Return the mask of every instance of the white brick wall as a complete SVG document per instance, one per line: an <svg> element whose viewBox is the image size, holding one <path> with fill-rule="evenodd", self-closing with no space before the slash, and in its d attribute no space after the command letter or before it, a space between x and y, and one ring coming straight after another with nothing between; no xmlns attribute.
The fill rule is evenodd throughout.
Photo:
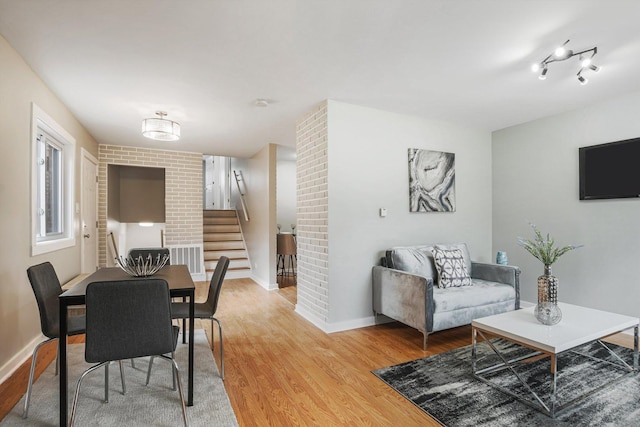
<svg viewBox="0 0 640 427"><path fill-rule="evenodd" d="M98 220L99 244L99 263L101 267L106 266L107 210L107 173L109 164L134 166L159 167L165 169L165 245L192 244L202 244L203 231L202 226L202 154L163 150L107 145L99 145L99 174L98 189L99 193Z"/></svg>
<svg viewBox="0 0 640 427"><path fill-rule="evenodd" d="M327 133L327 105L326 101L298 121L296 144L297 158L296 162L297 178L297 253L298 269L297 304L305 311L328 323L329 290L328 285L328 178Z"/></svg>

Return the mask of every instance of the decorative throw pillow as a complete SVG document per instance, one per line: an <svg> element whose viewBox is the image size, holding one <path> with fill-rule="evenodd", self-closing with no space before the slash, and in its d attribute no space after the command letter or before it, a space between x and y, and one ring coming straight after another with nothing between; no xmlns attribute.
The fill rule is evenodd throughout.
<svg viewBox="0 0 640 427"><path fill-rule="evenodd" d="M442 288L466 286L472 285L470 274L468 270L461 249L452 249L448 250L435 247L432 251L437 272L438 272L438 287Z"/></svg>

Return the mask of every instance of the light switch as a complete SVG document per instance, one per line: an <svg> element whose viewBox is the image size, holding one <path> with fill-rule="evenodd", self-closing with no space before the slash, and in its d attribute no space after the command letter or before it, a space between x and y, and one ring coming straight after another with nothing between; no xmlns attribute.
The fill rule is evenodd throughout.
<svg viewBox="0 0 640 427"><path fill-rule="evenodd" d="M379 212L380 217L386 217L387 215L387 209L385 208L381 208L380 207Z"/></svg>

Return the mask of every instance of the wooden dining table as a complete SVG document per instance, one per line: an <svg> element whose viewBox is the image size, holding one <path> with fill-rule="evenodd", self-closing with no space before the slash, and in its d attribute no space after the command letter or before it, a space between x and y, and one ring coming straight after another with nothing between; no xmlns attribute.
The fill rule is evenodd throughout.
<svg viewBox="0 0 640 427"><path fill-rule="evenodd" d="M86 289L88 284L99 281L144 280L146 278L135 278L130 276L118 267L101 268L88 276L66 291L59 295L60 319L59 360L60 426L66 426L68 414L68 398L67 391L68 387L67 352L67 311L70 306L84 305L86 298ZM194 331L194 309L195 285L186 265L167 265L151 277L155 279L164 279L168 283L171 297L187 297L189 301L189 329L188 352L188 387L187 406L193 406Z"/></svg>

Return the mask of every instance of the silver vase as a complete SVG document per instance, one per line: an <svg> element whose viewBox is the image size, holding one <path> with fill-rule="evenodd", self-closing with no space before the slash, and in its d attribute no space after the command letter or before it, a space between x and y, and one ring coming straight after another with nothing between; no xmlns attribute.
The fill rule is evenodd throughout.
<svg viewBox="0 0 640 427"><path fill-rule="evenodd" d="M538 303L534 311L535 316L538 321L545 325L553 325L559 323L562 318L562 313L557 304L558 302L557 294L558 284L558 279L552 275L551 266L546 264L544 267L544 274L538 278Z"/></svg>

